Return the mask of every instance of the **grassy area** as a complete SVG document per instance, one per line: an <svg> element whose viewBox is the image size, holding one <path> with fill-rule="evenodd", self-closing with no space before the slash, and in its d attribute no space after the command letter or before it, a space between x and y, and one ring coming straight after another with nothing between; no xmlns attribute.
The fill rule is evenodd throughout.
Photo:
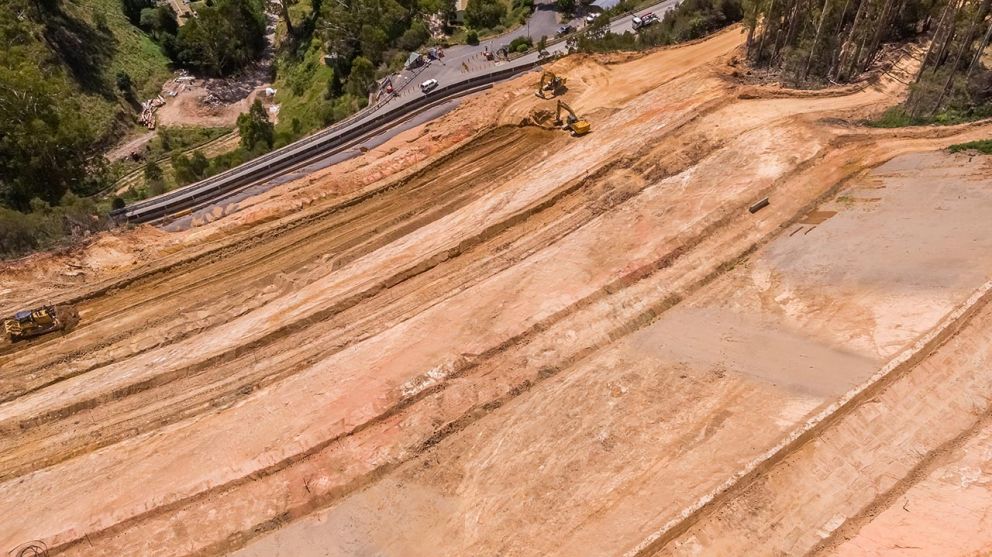
<svg viewBox="0 0 992 557"><path fill-rule="evenodd" d="M200 146L208 142L232 132L233 128L221 127L187 127L164 127L159 129L155 137L149 144L146 159L155 160L172 155L177 152L183 152Z"/></svg>
<svg viewBox="0 0 992 557"><path fill-rule="evenodd" d="M985 154L992 154L992 139L988 140L982 140L952 145L949 147L949 151L954 153L973 150Z"/></svg>
<svg viewBox="0 0 992 557"><path fill-rule="evenodd" d="M147 144L144 154L144 161L135 161L128 158L117 162L113 167L114 179L118 180L145 166L145 161L163 161L174 154L192 150L232 132L233 128L221 127L195 127L183 126L181 127L163 127L158 129L154 138Z"/></svg>
<svg viewBox="0 0 992 557"><path fill-rule="evenodd" d="M948 109L931 116L911 116L902 105L887 109L881 116L873 120L865 121L866 126L878 128L893 128L929 125L954 125L992 117L992 105L987 105L966 110Z"/></svg>
<svg viewBox="0 0 992 557"><path fill-rule="evenodd" d="M114 171L118 180L127 176L126 183L130 184L130 189L122 197L127 201L133 201L176 188L179 184L170 160L172 156L184 153L189 153L210 142L232 132L232 128L218 127L168 127L159 129L155 137L147 144L144 161L123 160L116 164ZM145 168L148 161L153 161L160 166L162 173L161 191L150 191L144 176L140 174L136 176L132 174Z"/></svg>
<svg viewBox="0 0 992 557"><path fill-rule="evenodd" d="M278 91L275 99L280 108L276 133L276 146L284 145L295 139L340 120L357 111L365 104L365 99L357 99L347 94L333 100L328 100L328 83L333 76L333 70L323 62L323 54L319 40L313 40L302 57L295 59L285 56L278 61L278 76L274 86Z"/></svg>
<svg viewBox="0 0 992 557"><path fill-rule="evenodd" d="M109 203L99 204L92 199L80 198L68 193L60 205L53 207L37 199L33 204L31 213L23 213L0 206L0 260L18 257L37 250L55 247L69 242L73 239L104 229L110 224L106 217L95 217L109 213Z"/></svg>
<svg viewBox="0 0 992 557"><path fill-rule="evenodd" d="M59 25L66 29L65 34L79 39L89 59L75 58L55 49L44 37L44 28L26 20L20 24L35 28L31 34L36 41L31 47L40 61L53 59L63 70L51 73L51 79L62 79L78 97L83 113L95 131L99 142L112 143L131 127L137 109L135 102L155 95L171 74L168 59L157 44L127 20L122 11L120 0L89 0L85 2L61 2L63 16L49 22L50 28ZM132 80L134 98L130 98L116 88L115 80L118 73L126 73Z"/></svg>

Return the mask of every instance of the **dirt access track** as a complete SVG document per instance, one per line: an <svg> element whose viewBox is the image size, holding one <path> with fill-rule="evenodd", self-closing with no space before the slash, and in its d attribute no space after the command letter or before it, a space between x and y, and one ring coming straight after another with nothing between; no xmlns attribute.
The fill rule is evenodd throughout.
<svg viewBox="0 0 992 557"><path fill-rule="evenodd" d="M989 136L992 125L874 131L852 123L900 100L917 61L910 54L860 86L804 94L743 84L730 65L744 38L735 27L698 43L635 57L569 57L552 65L570 84L565 99L592 123L592 134L579 138L523 122L554 105L533 96L534 74L498 86L433 123L404 133L366 155L242 203L234 213L172 234L147 227L97 239L84 249L9 263L3 270L4 313L40 300L75 301L84 321L71 333L0 347L0 551L37 540L53 555L610 555L881 554L920 544L928 528L948 535L940 555L991 550L988 517L939 510L988 507L992 338L992 234L992 174L988 158L940 151L949 144ZM766 196L771 204L752 215L747 208Z"/></svg>

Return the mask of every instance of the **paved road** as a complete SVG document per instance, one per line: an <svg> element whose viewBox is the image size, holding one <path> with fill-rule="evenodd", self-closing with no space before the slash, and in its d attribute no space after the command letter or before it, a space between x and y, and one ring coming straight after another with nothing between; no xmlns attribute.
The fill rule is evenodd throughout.
<svg viewBox="0 0 992 557"><path fill-rule="evenodd" d="M523 72L539 61L538 53L534 52L509 61L487 61L482 53L487 49L494 50L516 37L540 30L542 36L549 29L557 29L559 23L555 13L548 9L548 0L543 0L529 25L476 46L465 45L451 48L444 59L417 70L415 75L405 76L407 84L396 97L347 121L300 140L288 146L253 160L219 175L129 206L122 213L128 220L134 222L147 222L183 209L199 210L225 204L246 191L258 192L264 186L302 166L320 166L324 160L337 158L341 150L331 147L379 122L388 131L391 114L408 113L415 102L423 103L418 83L431 78L438 79L442 89L457 86L468 87L467 81L473 78L489 83L506 75L500 71L516 68ZM638 12L654 12L660 16L677 5L679 0L665 0ZM613 33L631 31L631 14L612 21L608 27ZM553 54L565 53L567 47L563 41L548 46L547 50Z"/></svg>
<svg viewBox="0 0 992 557"><path fill-rule="evenodd" d="M402 98L422 94L417 85L428 79L436 79L443 85L485 73L506 64L506 61L487 61L483 53L488 50L495 51L518 37L530 36L535 45L543 35L550 41L554 40L558 29L561 25L568 24L577 29L581 30L585 23L583 18L579 17L563 22L554 10L554 0L543 0L536 3L536 10L529 19L528 24L501 36L481 41L478 46L457 45L445 50L444 60L432 61L428 67L422 70L404 71L394 79L394 85L398 86L407 82L413 82L408 86L403 88L398 96ZM680 0L666 0L638 11L637 13L653 12L661 18L670 10L677 6ZM609 27L611 32L618 34L632 31L631 14L611 22ZM564 42L549 46L548 51L553 54L565 52ZM532 54L517 60L528 61L537 59L537 53Z"/></svg>

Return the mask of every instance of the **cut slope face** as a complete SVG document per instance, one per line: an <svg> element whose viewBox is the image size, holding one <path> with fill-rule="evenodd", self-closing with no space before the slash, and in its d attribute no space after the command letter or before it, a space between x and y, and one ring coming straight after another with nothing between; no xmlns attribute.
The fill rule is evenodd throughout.
<svg viewBox="0 0 992 557"><path fill-rule="evenodd" d="M399 137L362 162L377 173L402 141L426 141L483 110L490 128L400 179L369 180L347 190L333 167L308 181L314 204L298 217L276 221L221 243L198 246L142 271L64 293L78 300L84 323L68 335L5 348L0 358L0 549L39 539L61 554L190 555L242 551L248 555L363 554L421 555L510 554L611 554L656 549L705 498L721 493L804 424L936 329L992 274L991 246L981 229L991 211L985 179L959 174L980 171L983 160L940 156L929 161L937 176L962 179L932 191L890 181L902 158L846 189L846 180L901 153L936 149L988 131L981 127L897 133L828 125L822 119L857 114L899 99L901 83L885 78L863 89L802 98L779 98L725 79L725 64L743 39L736 29L699 43L614 66L568 59L569 103L593 122L593 132L582 138L515 124L547 104L532 97L533 75L502 86L433 124L434 133ZM764 196L772 203L754 215L746 209ZM955 219L933 226L936 211L954 212Z"/></svg>

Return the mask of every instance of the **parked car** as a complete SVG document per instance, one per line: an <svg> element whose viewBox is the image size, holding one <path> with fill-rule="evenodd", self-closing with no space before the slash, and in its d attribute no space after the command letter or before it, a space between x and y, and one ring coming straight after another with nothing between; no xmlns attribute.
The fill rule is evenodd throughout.
<svg viewBox="0 0 992 557"><path fill-rule="evenodd" d="M429 79L420 84L420 88L425 95L429 93L438 87L439 83L436 79Z"/></svg>
<svg viewBox="0 0 992 557"><path fill-rule="evenodd" d="M557 36L561 37L573 32L576 29L570 25L563 25L558 28L556 35Z"/></svg>
<svg viewBox="0 0 992 557"><path fill-rule="evenodd" d="M594 12L586 16L585 20L587 24L591 24L592 23L602 15L602 13L598 12Z"/></svg>

